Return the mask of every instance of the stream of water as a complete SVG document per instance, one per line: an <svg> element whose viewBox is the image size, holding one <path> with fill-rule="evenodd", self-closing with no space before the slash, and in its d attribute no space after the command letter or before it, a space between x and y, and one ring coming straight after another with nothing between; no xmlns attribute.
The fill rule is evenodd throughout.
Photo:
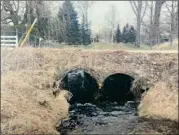
<svg viewBox="0 0 179 135"><path fill-rule="evenodd" d="M132 134L136 133L141 134L177 134L178 132L178 126L172 122L160 122L156 123L149 121L144 120L142 121L139 119L136 113L136 108L137 104L133 101L129 101L124 105L119 105L116 103L106 103L98 105L95 105L90 103L86 103L84 104L78 103L71 105L69 112L69 118L62 121L60 127L56 128L62 135L71 134Z"/></svg>
<svg viewBox="0 0 179 135"><path fill-rule="evenodd" d="M136 114L136 103L133 101L129 101L123 106L119 105L116 103L106 103L102 105L96 105L89 103L82 104L78 103L71 106L70 108L69 117L67 120L63 120L59 129L60 133L63 134L120 134L128 134L133 129L135 125L138 121L138 118Z"/></svg>

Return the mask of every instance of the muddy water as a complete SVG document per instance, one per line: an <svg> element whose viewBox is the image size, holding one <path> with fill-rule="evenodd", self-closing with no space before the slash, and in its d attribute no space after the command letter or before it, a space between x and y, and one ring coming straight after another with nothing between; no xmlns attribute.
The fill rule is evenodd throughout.
<svg viewBox="0 0 179 135"><path fill-rule="evenodd" d="M63 134L120 134L127 134L131 132L134 127L134 125L138 122L138 118L136 115L136 106L135 102L131 101L129 101L123 106L121 106L116 103L109 103L98 105L99 106L92 104L88 103L82 104L75 104L71 106L69 119L65 120L63 120L61 124L61 128L59 128L60 133Z"/></svg>
<svg viewBox="0 0 179 135"><path fill-rule="evenodd" d="M131 134L137 133L142 134L177 134L178 132L176 125L170 122L166 123L167 122L162 122L154 123L154 121L139 120L139 119L136 113L136 108L137 104L133 101L129 101L124 105L119 105L116 103L108 103L97 105L96 105L89 103L81 104L79 103L71 105L69 113L69 118L65 120L62 121L60 126L57 130L62 134Z"/></svg>

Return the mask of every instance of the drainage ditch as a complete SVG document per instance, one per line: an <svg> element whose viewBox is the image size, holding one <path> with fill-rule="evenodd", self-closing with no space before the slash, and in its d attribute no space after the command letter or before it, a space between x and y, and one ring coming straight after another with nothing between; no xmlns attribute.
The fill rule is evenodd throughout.
<svg viewBox="0 0 179 135"><path fill-rule="evenodd" d="M132 84L134 80L134 78L128 75L119 73L108 76L104 81L100 90L96 79L84 70L80 69L74 69L67 73L60 83L60 88L70 91L73 95L70 101L69 117L61 122L60 126L56 129L62 134L127 134L132 133L136 126L141 124L137 115L137 107L138 103L135 99L134 95L131 91ZM94 97L99 94L101 96Z"/></svg>

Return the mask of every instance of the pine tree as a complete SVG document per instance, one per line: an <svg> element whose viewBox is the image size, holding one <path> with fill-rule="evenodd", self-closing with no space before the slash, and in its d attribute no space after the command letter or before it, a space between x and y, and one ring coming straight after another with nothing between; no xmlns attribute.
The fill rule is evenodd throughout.
<svg viewBox="0 0 179 135"><path fill-rule="evenodd" d="M85 27L84 20L82 18L82 22L80 26L80 42L83 46L85 42Z"/></svg>
<svg viewBox="0 0 179 135"><path fill-rule="evenodd" d="M119 24L118 24L116 32L116 42L118 43L122 41L122 37L120 28Z"/></svg>
<svg viewBox="0 0 179 135"><path fill-rule="evenodd" d="M99 34L97 34L96 37L96 42L99 42Z"/></svg>
<svg viewBox="0 0 179 135"><path fill-rule="evenodd" d="M133 43L135 42L136 38L136 31L132 25L131 26L128 33L128 42Z"/></svg>
<svg viewBox="0 0 179 135"><path fill-rule="evenodd" d="M128 32L125 25L122 32L122 41L125 43L127 43L127 34Z"/></svg>
<svg viewBox="0 0 179 135"><path fill-rule="evenodd" d="M59 19L62 23L63 29L62 34L63 32L62 36L63 35L64 42L68 42L66 43L71 44L77 45L81 43L80 40L80 32L78 20L77 13L74 9L74 8L71 2L69 1L65 1L62 6L62 7L59 12L58 15Z"/></svg>
<svg viewBox="0 0 179 135"><path fill-rule="evenodd" d="M129 29L129 24L127 22L126 26L124 26L122 34L122 38L124 43L128 43L130 40L130 36L129 32L130 28Z"/></svg>
<svg viewBox="0 0 179 135"><path fill-rule="evenodd" d="M88 22L85 26L86 26L85 29L85 45L91 44L91 31L89 27L89 26Z"/></svg>
<svg viewBox="0 0 179 135"><path fill-rule="evenodd" d="M81 42L84 46L85 45L91 44L91 32L89 28L89 24L87 23L85 23L84 18L82 19L81 30L80 28L81 32Z"/></svg>
<svg viewBox="0 0 179 135"><path fill-rule="evenodd" d="M80 31L78 22L77 18L77 14L76 11L72 11L71 15L70 16L71 21L69 27L68 26L69 36L68 34L69 38L68 36L69 40L69 44L79 45L80 43Z"/></svg>

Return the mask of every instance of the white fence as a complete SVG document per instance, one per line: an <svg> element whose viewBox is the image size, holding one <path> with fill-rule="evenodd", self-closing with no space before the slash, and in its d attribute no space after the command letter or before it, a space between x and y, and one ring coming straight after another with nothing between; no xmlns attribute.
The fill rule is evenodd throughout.
<svg viewBox="0 0 179 135"><path fill-rule="evenodd" d="M1 36L1 47L18 47L18 36L17 35L15 36Z"/></svg>

